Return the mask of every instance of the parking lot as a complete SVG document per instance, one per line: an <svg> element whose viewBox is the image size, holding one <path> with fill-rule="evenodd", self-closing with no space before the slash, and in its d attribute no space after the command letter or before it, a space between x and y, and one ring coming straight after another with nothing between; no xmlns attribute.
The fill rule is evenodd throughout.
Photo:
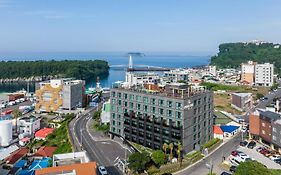
<svg viewBox="0 0 281 175"><path fill-rule="evenodd" d="M255 149L250 149L246 147L241 147L241 145L238 149L238 150L243 152L248 155L248 156L254 160L255 160L265 165L266 166L268 167L266 168L273 169L281 169L281 165L278 164L271 160L267 157L260 153L256 151L256 147L257 148L263 145L261 145L257 143L257 146L253 148Z"/></svg>
<svg viewBox="0 0 281 175"><path fill-rule="evenodd" d="M257 151L256 149L264 146L258 143L257 143L255 147L252 149L251 149L246 146L239 146L237 149L238 153L239 151L245 153L248 157L249 155L250 159L255 160L265 165L267 168L272 169L281 169L281 165L280 165L264 155ZM227 159L230 165L238 166L231 163L231 159L236 157L237 156L230 155ZM239 157L238 159L240 160ZM233 151L235 151L234 149Z"/></svg>

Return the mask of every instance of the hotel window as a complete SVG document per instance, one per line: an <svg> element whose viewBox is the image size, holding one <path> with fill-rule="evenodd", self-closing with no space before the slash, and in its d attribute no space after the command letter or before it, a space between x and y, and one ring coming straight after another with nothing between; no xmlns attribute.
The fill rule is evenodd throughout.
<svg viewBox="0 0 281 175"><path fill-rule="evenodd" d="M130 100L134 100L134 95L130 94Z"/></svg>
<svg viewBox="0 0 281 175"><path fill-rule="evenodd" d="M126 98L127 100L128 96L125 92L123 95L125 100Z"/></svg>
<svg viewBox="0 0 281 175"><path fill-rule="evenodd" d="M134 107L134 103L131 102L130 104L130 108L133 109Z"/></svg>
<svg viewBox="0 0 281 175"><path fill-rule="evenodd" d="M182 105L182 103L176 102L176 109L181 109Z"/></svg>
<svg viewBox="0 0 281 175"><path fill-rule="evenodd" d="M112 104L116 104L116 99L112 99Z"/></svg>
<svg viewBox="0 0 281 175"><path fill-rule="evenodd" d="M147 104L149 103L148 98L149 97L143 97L143 102Z"/></svg>
<svg viewBox="0 0 281 175"><path fill-rule="evenodd" d="M172 101L167 101L167 105L170 109L172 106Z"/></svg>
<svg viewBox="0 0 281 175"><path fill-rule="evenodd" d="M137 101L141 101L141 96L137 95L136 98Z"/></svg>
<svg viewBox="0 0 281 175"><path fill-rule="evenodd" d="M118 96L120 99L121 97L121 93L119 91Z"/></svg>
<svg viewBox="0 0 281 175"><path fill-rule="evenodd" d="M172 117L172 110L167 110L167 115L168 117Z"/></svg>
<svg viewBox="0 0 281 175"><path fill-rule="evenodd" d="M143 107L145 112L148 112L148 106L147 105L143 105L145 106Z"/></svg>
<svg viewBox="0 0 281 175"><path fill-rule="evenodd" d="M112 113L112 118L115 119L115 113Z"/></svg>
<svg viewBox="0 0 281 175"><path fill-rule="evenodd" d="M140 110L141 110L141 104L137 104L137 109Z"/></svg>
<svg viewBox="0 0 281 175"><path fill-rule="evenodd" d="M155 98L151 98L151 104L155 105L155 101L156 102Z"/></svg>
<svg viewBox="0 0 281 175"><path fill-rule="evenodd" d="M182 113L177 111L176 113L176 117L179 119L183 118L182 117Z"/></svg>
<svg viewBox="0 0 281 175"><path fill-rule="evenodd" d="M159 108L159 114L162 115L164 114L164 110L161 108Z"/></svg>
<svg viewBox="0 0 281 175"><path fill-rule="evenodd" d="M112 92L112 97L115 97L116 95L116 93L114 92Z"/></svg>
<svg viewBox="0 0 281 175"><path fill-rule="evenodd" d="M159 106L163 106L164 104L164 100L161 100L161 98L158 102Z"/></svg>
<svg viewBox="0 0 281 175"><path fill-rule="evenodd" d="M154 115L156 111L156 108L155 107L151 107L151 111Z"/></svg>
<svg viewBox="0 0 281 175"><path fill-rule="evenodd" d="M122 105L122 101L120 100L118 100L118 105L121 106Z"/></svg>
<svg viewBox="0 0 281 175"><path fill-rule="evenodd" d="M124 103L125 108L126 107L128 106L128 102L126 100Z"/></svg>

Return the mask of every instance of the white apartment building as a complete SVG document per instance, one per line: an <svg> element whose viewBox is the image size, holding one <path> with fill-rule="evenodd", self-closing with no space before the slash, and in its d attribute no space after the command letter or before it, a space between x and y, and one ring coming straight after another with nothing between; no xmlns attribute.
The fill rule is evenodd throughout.
<svg viewBox="0 0 281 175"><path fill-rule="evenodd" d="M210 65L209 67L208 65L208 70L211 75L216 76L217 74L216 66L214 66Z"/></svg>
<svg viewBox="0 0 281 175"><path fill-rule="evenodd" d="M27 135L32 136L36 131L40 129L40 120L42 119L38 118L34 117L36 116L32 116L28 117L25 117L20 119L18 123L19 129L20 134L29 134Z"/></svg>
<svg viewBox="0 0 281 175"><path fill-rule="evenodd" d="M152 84L159 83L160 81L160 76L158 74L150 72L146 73L132 72L126 72L126 81L125 85L130 87L135 85L148 84Z"/></svg>
<svg viewBox="0 0 281 175"><path fill-rule="evenodd" d="M246 83L252 86L253 84L254 86L255 68L256 62L250 61L247 62L249 63L242 63L241 66L241 79L242 83Z"/></svg>
<svg viewBox="0 0 281 175"><path fill-rule="evenodd" d="M256 64L255 67L255 85L258 86L266 86L268 87L273 85L274 81L274 65L269 63L265 63L263 64Z"/></svg>
<svg viewBox="0 0 281 175"><path fill-rule="evenodd" d="M164 75L165 81L172 82L184 81L188 81L189 80L188 76L189 72L187 69L174 69L176 70L171 70L167 72L164 72Z"/></svg>

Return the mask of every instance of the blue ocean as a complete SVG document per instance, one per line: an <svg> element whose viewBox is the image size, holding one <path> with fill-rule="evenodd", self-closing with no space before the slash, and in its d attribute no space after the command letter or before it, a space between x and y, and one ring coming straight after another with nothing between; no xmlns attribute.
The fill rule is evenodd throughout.
<svg viewBox="0 0 281 175"><path fill-rule="evenodd" d="M73 60L92 60L96 59L105 60L109 63L110 66L124 66L124 67L128 65L128 55L125 53L4 53L0 54L0 60L6 60L4 61L13 60L22 60L20 61L29 60L66 60L64 59ZM142 56L133 56L133 65L138 66L152 66L172 68L178 68L191 67L196 66L205 65L209 63L210 56L192 56L181 54L146 54ZM109 76L105 78L100 80L102 87L111 87L112 83L119 80L123 81L125 78L125 69L113 69L113 68L109 70ZM22 84L14 83L12 84L0 84L0 92L12 92L23 89L27 89L27 84L23 83ZM93 80L87 83L87 87L95 87L96 77L93 77ZM29 88L31 92L34 91L34 85L31 84Z"/></svg>

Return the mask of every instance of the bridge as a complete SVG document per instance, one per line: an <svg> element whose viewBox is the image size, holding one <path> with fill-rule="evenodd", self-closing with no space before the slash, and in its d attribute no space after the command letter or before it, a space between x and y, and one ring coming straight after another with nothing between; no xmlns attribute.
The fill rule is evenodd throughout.
<svg viewBox="0 0 281 175"><path fill-rule="evenodd" d="M172 69L170 68L165 68L156 66L142 65L134 65L133 67L133 60L132 55L141 55L139 54L144 55L140 53L129 53L129 61L128 65L109 65L110 69L117 70L125 70L130 72L139 71L169 71Z"/></svg>
<svg viewBox="0 0 281 175"><path fill-rule="evenodd" d="M169 71L172 69L170 68L166 68L157 66L141 65L133 65L135 66L130 68L128 65L109 65L110 69L115 70L124 70L132 72L137 71Z"/></svg>

